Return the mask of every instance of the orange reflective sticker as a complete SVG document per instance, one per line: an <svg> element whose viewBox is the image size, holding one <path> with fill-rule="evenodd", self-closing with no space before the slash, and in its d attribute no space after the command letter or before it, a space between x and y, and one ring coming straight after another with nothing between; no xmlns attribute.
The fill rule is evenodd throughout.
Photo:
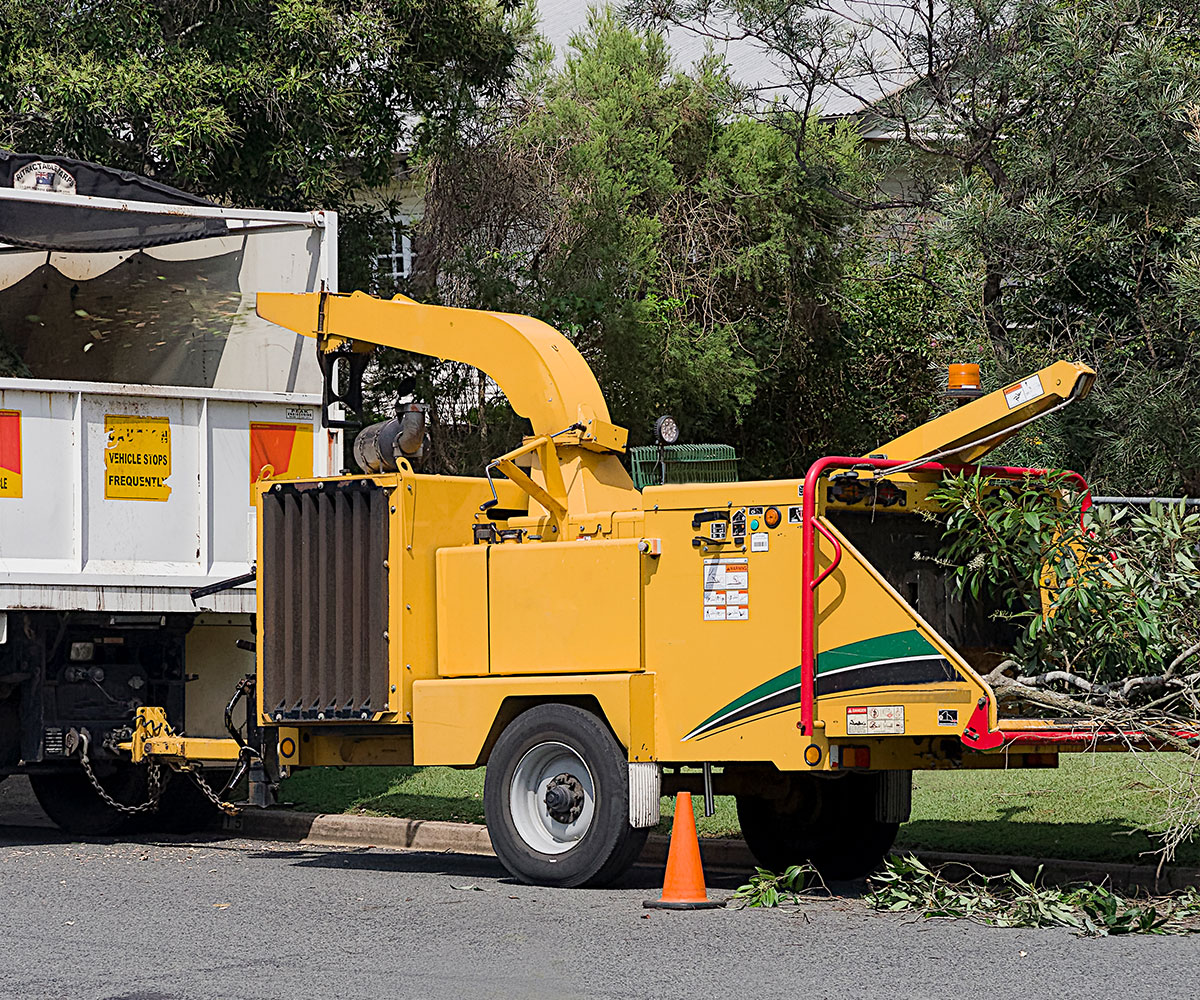
<svg viewBox="0 0 1200 1000"><path fill-rule="evenodd" d="M22 498L22 469L20 411L12 410L0 410L0 498Z"/></svg>
<svg viewBox="0 0 1200 1000"><path fill-rule="evenodd" d="M311 478L313 474L313 429L311 424L277 423L250 423L250 503L254 502L255 484L261 480Z"/></svg>

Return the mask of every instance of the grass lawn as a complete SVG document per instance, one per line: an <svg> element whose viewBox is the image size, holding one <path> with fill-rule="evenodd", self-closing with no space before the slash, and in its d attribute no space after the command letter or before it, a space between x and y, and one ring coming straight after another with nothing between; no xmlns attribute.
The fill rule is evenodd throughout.
<svg viewBox="0 0 1200 1000"><path fill-rule="evenodd" d="M1058 770L919 772L915 775L912 820L900 829L897 849L917 848L1091 860L1134 861L1156 845L1141 829L1158 827L1167 797L1153 789L1181 777L1173 755L1065 754ZM445 767L364 768L310 768L283 781L282 799L305 811L383 815L483 823L483 769L463 771ZM739 836L733 797L717 797L715 816L699 818L700 836ZM1176 860L1183 864L1200 864L1200 841L1181 847ZM673 803L664 798L662 831L668 830ZM697 812L703 811L700 798L695 798Z"/></svg>

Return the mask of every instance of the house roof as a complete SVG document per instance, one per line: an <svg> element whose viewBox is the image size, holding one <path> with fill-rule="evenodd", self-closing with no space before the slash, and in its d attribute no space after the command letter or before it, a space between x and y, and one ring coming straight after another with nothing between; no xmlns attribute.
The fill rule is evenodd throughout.
<svg viewBox="0 0 1200 1000"><path fill-rule="evenodd" d="M813 91L813 108L822 117L838 117L860 113L882 98L903 88L918 77L894 44L895 32L880 30L883 24L895 25L904 15L891 0L822 0L813 7L810 17L820 24L825 38L839 37L843 44L837 52L821 52L816 44L808 55L824 67L821 80ZM785 59L767 49L759 40L747 37L735 22L715 14L705 18L667 26L662 29L677 65L688 68L702 58L710 47L726 60L735 81L755 93L761 101L801 97ZM570 39L587 26L589 4L575 0L539 0L540 30L561 60L570 49Z"/></svg>

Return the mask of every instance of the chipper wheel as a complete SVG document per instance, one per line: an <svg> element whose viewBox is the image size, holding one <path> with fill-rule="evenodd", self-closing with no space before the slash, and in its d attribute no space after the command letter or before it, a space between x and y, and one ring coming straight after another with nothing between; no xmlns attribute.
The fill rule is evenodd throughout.
<svg viewBox="0 0 1200 1000"><path fill-rule="evenodd" d="M545 704L524 712L505 728L492 751L486 770L484 804L490 838L500 860L515 877L529 884L566 887L606 885L618 879L635 861L649 832L629 825L628 770L625 752L601 720L583 709L563 704Z"/></svg>
<svg viewBox="0 0 1200 1000"><path fill-rule="evenodd" d="M875 820L877 775L845 773L835 778L804 774L792 776L790 793L781 798L737 795L738 816L744 838L756 860L762 866L778 873L791 865L810 861L826 880L844 880L864 876L875 870L892 846L900 824Z"/></svg>

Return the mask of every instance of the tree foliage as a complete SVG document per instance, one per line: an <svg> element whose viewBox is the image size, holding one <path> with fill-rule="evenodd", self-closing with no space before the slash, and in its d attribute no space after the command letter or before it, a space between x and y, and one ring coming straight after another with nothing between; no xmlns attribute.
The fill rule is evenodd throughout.
<svg viewBox="0 0 1200 1000"><path fill-rule="evenodd" d="M1173 897L1130 900L1116 894L1107 886L1081 882L1062 888L1042 884L1040 867L1029 882L1012 870L1002 875L985 876L973 869L963 881L953 882L912 855L893 856L871 878L866 900L874 909L893 912L917 911L926 919L962 919L997 927L1068 927L1081 936L1101 936L1131 934L1193 934L1200 931L1200 893L1193 887Z"/></svg>
<svg viewBox="0 0 1200 1000"><path fill-rule="evenodd" d="M1045 479L1001 480L979 473L946 477L930 497L944 509L945 529L940 554L958 588L1021 625L1012 655L1014 667L1030 677L1055 672L1051 679L1063 691L1108 702L1139 703L1161 699L1166 694L1185 703L1188 716L1197 711L1193 659L1200 650L1200 513L1177 505L1153 504L1146 510L1100 506L1083 511L1083 497L1068 479L1059 483L1068 493L1047 490ZM1128 688L1130 677L1146 681Z"/></svg>
<svg viewBox="0 0 1200 1000"><path fill-rule="evenodd" d="M747 475L799 474L815 452L848 447L866 448L925 415L907 403L873 406L872 393L908 366L917 382L925 378L922 315L937 311L922 289L890 290L865 268L849 284L861 215L844 194L870 190L860 142L853 128L812 120L768 122L737 111L740 96L720 61L711 57L686 70L673 65L660 33L632 31L609 14L594 14L558 68L545 49L532 52L518 87L457 144L440 148L430 162L417 297L437 296L445 303L533 314L564 331L594 368L617 422L631 429L633 442L645 441L656 415L675 413L690 440L737 442ZM489 423L487 390L443 367L422 367L456 423ZM906 299L913 308L875 344L870 343L879 319ZM401 358L387 374L410 372L421 363ZM445 380L452 377L461 396L448 404ZM882 342L893 350L884 363L877 356Z"/></svg>
<svg viewBox="0 0 1200 1000"><path fill-rule="evenodd" d="M851 94L867 108L860 120L874 134L886 137L875 163L894 184L861 203L875 232L896 235L895 249L909 272L927 274L962 318L961 334L933 352L939 360L979 360L998 385L1064 355L1099 369L1101 393L1053 423L1034 444L1013 446L1010 456L1033 464L1077 468L1114 490L1167 493L1200 489L1200 405L1198 401L1196 220L1200 213L1200 166L1195 141L1200 92L1200 7L1163 0L945 0L916 4L792 2L785 0L658 0L631 5L641 22L685 24L717 38L749 36L772 52L791 77L791 114L802 114L824 95Z"/></svg>
<svg viewBox="0 0 1200 1000"><path fill-rule="evenodd" d="M962 590L1021 626L1010 655L985 677L1003 714L1076 719L1081 727L1116 734L1137 733L1158 746L1181 752L1183 762L1163 767L1154 762L1138 761L1144 779L1154 791L1161 822L1153 834L1160 842L1160 864L1171 860L1177 847L1200 831L1200 751L1189 735L1200 715L1200 573L1200 514L1183 504L1151 504L1145 511L1104 505L1084 511L1081 493L1059 495L1036 480L1003 480L977 474L945 478L930 497L942 506L945 526L939 558ZM1137 740L1120 734L1132 750L1146 747Z"/></svg>
<svg viewBox="0 0 1200 1000"><path fill-rule="evenodd" d="M108 3L14 4L0 17L0 144L10 148L88 159L153 177L165 183L241 205L275 208L338 207L363 187L390 182L398 154L459 123L478 97L495 89L505 77L517 51L503 3L480 0L440 3L423 0L162 0L114 0Z"/></svg>

